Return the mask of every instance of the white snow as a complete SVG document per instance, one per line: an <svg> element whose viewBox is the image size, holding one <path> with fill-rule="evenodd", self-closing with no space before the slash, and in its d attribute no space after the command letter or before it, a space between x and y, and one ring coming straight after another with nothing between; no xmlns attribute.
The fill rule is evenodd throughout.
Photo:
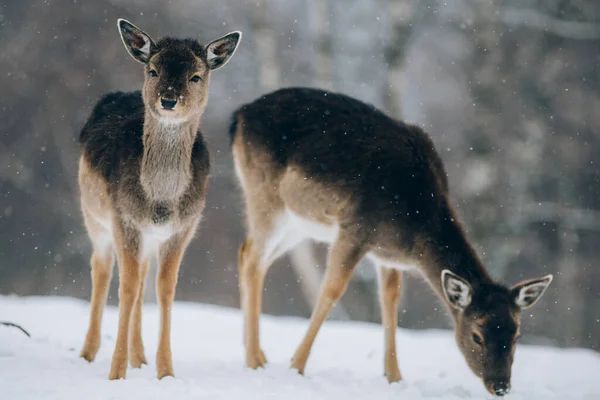
<svg viewBox="0 0 600 400"><path fill-rule="evenodd" d="M254 371L244 368L243 356L241 314L238 310L188 303L176 303L173 311L172 332L173 359L176 378L156 379L154 365L158 334L158 313L155 305L145 305L143 326L146 354L150 364L139 370L129 369L126 381L107 380L117 327L117 309L109 306L105 313L101 347L95 362L90 364L78 357L87 327L89 303L69 298L45 297L0 297L0 319L21 324L33 334L30 339L16 329L0 326L0 398L13 400L136 399L212 399L407 399L490 399L482 384L468 369L448 331L411 331L399 329L397 335L400 366L404 379L402 383L389 385L383 376L383 332L379 325L354 322L326 322L317 339L303 377L288 369L289 361L307 326L307 320L266 316L262 317L262 345L269 361L265 370ZM513 373L513 390L508 399L518 400L583 399L600 399L600 355L589 350L520 346L517 350Z"/></svg>

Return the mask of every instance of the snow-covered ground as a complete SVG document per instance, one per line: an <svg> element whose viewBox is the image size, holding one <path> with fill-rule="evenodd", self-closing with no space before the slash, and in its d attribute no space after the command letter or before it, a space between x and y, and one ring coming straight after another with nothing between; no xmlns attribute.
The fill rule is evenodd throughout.
<svg viewBox="0 0 600 400"><path fill-rule="evenodd" d="M288 363L307 326L307 320L264 316L262 320L262 344L269 361L267 369L256 371L245 370L243 360L241 313L237 310L187 303L175 303L172 323L173 359L176 378L155 379L154 360L158 334L158 313L155 305L146 305L143 324L146 353L150 364L139 370L129 369L127 379L122 381L107 380L117 325L117 309L111 306L105 312L102 347L94 363L89 364L78 357L87 326L89 303L68 298L46 297L0 297L0 320L17 322L30 331L32 337L28 338L17 329L0 326L0 398L9 400L138 399L149 400L212 399L370 399L488 399L492 397L467 368L449 332L397 330L399 359L404 379L402 383L389 385L382 374L383 333L379 325L353 322L327 322L318 336L304 378L288 369ZM519 346L513 370L513 390L508 399L562 399L600 400L600 355L591 351Z"/></svg>

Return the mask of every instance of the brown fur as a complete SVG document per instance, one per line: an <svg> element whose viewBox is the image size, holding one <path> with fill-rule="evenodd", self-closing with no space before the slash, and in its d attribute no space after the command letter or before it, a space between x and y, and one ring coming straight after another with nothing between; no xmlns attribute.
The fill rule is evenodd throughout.
<svg viewBox="0 0 600 400"><path fill-rule="evenodd" d="M259 343L259 316L265 273L273 261L306 237L331 243L321 292L306 334L293 358L292 367L303 373L313 343L320 327L334 305L342 296L357 264L365 256L372 258L379 270L380 298L385 336L384 372L390 382L402 380L396 357L395 331L401 283L401 270L411 264L420 270L449 309L454 322L457 343L471 369L482 378L487 389L495 394L504 395L510 387L510 374L519 322L519 311L534 304L550 282L551 277L525 282L511 289L493 281L469 242L451 205L445 170L429 136L419 128L391 119L372 107L343 95L313 89L291 88L270 93L236 111L231 129L234 163L244 194L248 227L247 239L240 248L239 268L247 367L261 367L267 361ZM484 339L481 344L474 343L474 333Z"/></svg>
<svg viewBox="0 0 600 400"><path fill-rule="evenodd" d="M165 38L156 43L146 34L128 22L120 19L119 26L124 44L134 58L145 64L146 77L142 92L109 94L99 101L81 133L82 154L80 160L79 179L82 209L87 230L94 249L92 257L92 291L90 325L80 357L92 362L99 348L102 313L112 275L113 253L117 255L119 270L119 326L109 379L125 379L128 360L135 369L146 363L141 328L143 296L150 257L158 252L157 294L161 317L159 345L157 353L157 377L174 375L170 343L170 321L178 273L183 256L201 218L205 204L209 165L209 155L198 126L207 101L209 72L225 64L236 48L240 35L236 32L203 46L194 40Z"/></svg>

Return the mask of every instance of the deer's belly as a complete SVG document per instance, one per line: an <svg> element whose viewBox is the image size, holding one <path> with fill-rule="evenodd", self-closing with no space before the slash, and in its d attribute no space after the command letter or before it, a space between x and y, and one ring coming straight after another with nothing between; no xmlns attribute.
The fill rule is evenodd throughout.
<svg viewBox="0 0 600 400"><path fill-rule="evenodd" d="M392 260L383 258L384 257L379 256L373 252L369 252L366 257L371 260L375 265L377 267L382 267L394 269L398 270L403 271L411 270L416 268L416 265L408 263L403 263L396 260Z"/></svg>
<svg viewBox="0 0 600 400"><path fill-rule="evenodd" d="M263 261L271 260L278 257L304 239L309 238L319 242L332 243L336 240L339 232L339 224L333 218L329 224L302 216L287 208L275 221L273 228L267 237L263 251ZM376 267L385 267L404 271L416 268L416 265L398 260L388 259L375 251L371 251L365 256L374 263Z"/></svg>
<svg viewBox="0 0 600 400"><path fill-rule="evenodd" d="M290 227L295 231L300 233L302 236L310 238L317 241L331 243L336 239L339 229L339 225L333 221L331 224L326 224L305 218L287 209L286 213L289 220Z"/></svg>
<svg viewBox="0 0 600 400"><path fill-rule="evenodd" d="M265 241L263 245L261 259L263 264L269 264L284 253L291 249L305 238L310 238L314 240L330 243L334 241L337 236L339 228L337 224L325 224L301 217L288 209L281 213L273 222L272 227L265 237Z"/></svg>

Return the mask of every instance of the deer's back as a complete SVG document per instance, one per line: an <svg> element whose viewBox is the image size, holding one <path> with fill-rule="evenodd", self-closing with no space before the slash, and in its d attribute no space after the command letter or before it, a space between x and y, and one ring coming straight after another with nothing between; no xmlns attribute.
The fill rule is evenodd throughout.
<svg viewBox="0 0 600 400"><path fill-rule="evenodd" d="M394 120L372 106L344 95L313 89L290 88L276 91L240 108L236 113L231 130L234 147L237 133L243 136L239 141L246 149L249 158L264 160L268 154L268 165L253 164L259 168L283 172L271 176L289 177L289 171L297 171L304 181L314 182L316 190L337 198L344 198L351 202L352 209L374 222L394 218L403 223L410 222L412 226L427 224L426 217L438 215L447 203L447 183L444 168L429 136L418 127ZM305 204L317 196L316 191L313 196L302 200ZM296 187L310 185L297 180Z"/></svg>

